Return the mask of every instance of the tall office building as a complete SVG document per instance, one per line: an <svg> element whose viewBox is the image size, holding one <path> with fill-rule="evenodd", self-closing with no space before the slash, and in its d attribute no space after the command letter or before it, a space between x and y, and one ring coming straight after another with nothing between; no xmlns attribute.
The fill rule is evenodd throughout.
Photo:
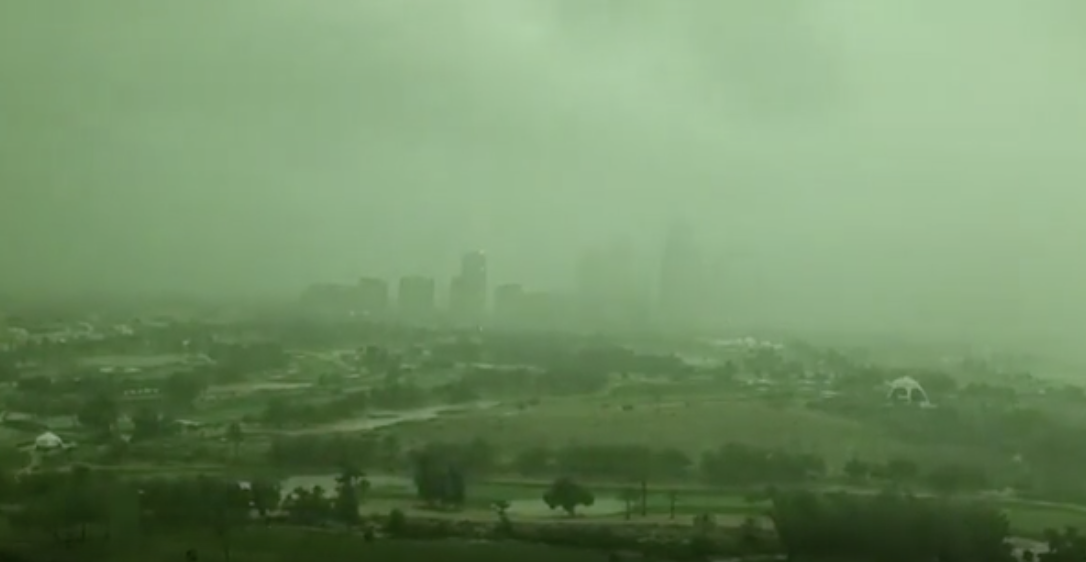
<svg viewBox="0 0 1086 562"><path fill-rule="evenodd" d="M696 327L702 321L704 290L704 265L696 244L692 230L685 224L675 223L669 231L665 243L661 264L658 309L660 319L668 326L678 328Z"/></svg>
<svg viewBox="0 0 1086 562"><path fill-rule="evenodd" d="M645 321L643 310L645 306L647 294L639 281L645 277L637 271L633 252L627 244L617 242L609 246L596 249L583 254L577 268L577 297L578 309L577 320L582 328L614 330L628 329Z"/></svg>
<svg viewBox="0 0 1086 562"><path fill-rule="evenodd" d="M301 304L306 308L312 311L332 315L346 315L355 312L358 307L357 288L346 284L330 283L319 283L307 287L301 296Z"/></svg>
<svg viewBox="0 0 1086 562"><path fill-rule="evenodd" d="M397 303L398 311L403 318L417 321L430 319L434 316L436 305L436 284L434 278L419 276L405 276L400 279L397 294Z"/></svg>
<svg viewBox="0 0 1086 562"><path fill-rule="evenodd" d="M495 319L504 324L520 324L525 318L525 298L526 294L523 286L519 284L504 284L496 288L494 292L494 313Z"/></svg>
<svg viewBox="0 0 1086 562"><path fill-rule="evenodd" d="M356 305L356 312L373 316L385 314L388 310L390 300L388 283L384 279L372 277L364 277L359 279L356 289L357 298Z"/></svg>
<svg viewBox="0 0 1086 562"><path fill-rule="evenodd" d="M487 259L485 254L481 251L473 251L462 256L459 274L454 278L450 287L450 305L451 311L456 319L476 323L481 322L485 317L487 306L488 284Z"/></svg>

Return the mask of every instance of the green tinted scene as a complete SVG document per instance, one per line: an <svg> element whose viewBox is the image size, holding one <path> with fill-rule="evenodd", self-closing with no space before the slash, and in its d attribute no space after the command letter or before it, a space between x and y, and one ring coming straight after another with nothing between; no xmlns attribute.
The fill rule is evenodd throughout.
<svg viewBox="0 0 1086 562"><path fill-rule="evenodd" d="M181 2L7 0L0 3L0 560L32 562L452 560L916 562L1078 561L1086 558L1086 352L1081 335L1086 322L1086 159L1086 7L1071 1L848 2L841 0L369 0Z"/></svg>

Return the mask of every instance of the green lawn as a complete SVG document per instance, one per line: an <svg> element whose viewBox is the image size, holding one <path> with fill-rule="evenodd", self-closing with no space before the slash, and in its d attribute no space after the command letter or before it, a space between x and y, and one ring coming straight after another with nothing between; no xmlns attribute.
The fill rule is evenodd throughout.
<svg viewBox="0 0 1086 562"><path fill-rule="evenodd" d="M959 447L917 447L893 439L872 425L808 409L800 405L783 406L732 397L703 396L698 398L666 398L659 403L650 399L574 398L545 400L539 405L520 411L506 408L441 417L424 423L405 424L387 429L407 441L466 441L476 438L486 439L501 450L514 451L529 445L563 446L569 443L619 443L677 447L694 456L728 442L733 442L816 453L824 457L831 466L839 466L854 457L876 460L899 456L924 461L947 462L958 459L976 460L977 452Z"/></svg>
<svg viewBox="0 0 1086 562"><path fill-rule="evenodd" d="M1041 538L1046 529L1061 529L1070 526L1086 531L1086 510L1073 509L1054 506L1037 506L1027 505L1011 502L1003 506L1015 534L1030 538Z"/></svg>

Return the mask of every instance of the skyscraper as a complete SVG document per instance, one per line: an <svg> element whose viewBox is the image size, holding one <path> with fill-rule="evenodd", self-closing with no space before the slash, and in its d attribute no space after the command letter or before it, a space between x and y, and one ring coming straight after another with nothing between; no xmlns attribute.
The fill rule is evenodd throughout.
<svg viewBox="0 0 1086 562"><path fill-rule="evenodd" d="M610 245L594 249L583 254L577 267L577 319L581 327L597 329L627 329L645 321L642 314L647 296L639 281L645 277L637 271L634 255L629 245L619 239Z"/></svg>
<svg viewBox="0 0 1086 562"><path fill-rule="evenodd" d="M434 278L419 276L405 276L400 279L397 294L397 305L399 314L405 319L418 321L431 319L434 315L436 304L436 286Z"/></svg>
<svg viewBox="0 0 1086 562"><path fill-rule="evenodd" d="M519 284L504 284L496 288L494 292L494 316L500 322L507 325L521 323L525 318L525 291L523 286Z"/></svg>
<svg viewBox="0 0 1086 562"><path fill-rule="evenodd" d="M357 293L357 311L372 316L380 315L386 313L388 309L390 300L388 283L384 279L373 277L363 277L358 280L356 289Z"/></svg>
<svg viewBox="0 0 1086 562"><path fill-rule="evenodd" d="M661 264L658 309L660 319L667 325L676 328L697 326L702 319L702 302L704 295L704 275L702 259L697 247L692 230L684 223L675 223L669 230L665 242Z"/></svg>
<svg viewBox="0 0 1086 562"><path fill-rule="evenodd" d="M481 251L473 251L462 256L459 274L454 278L450 287L450 307L455 319L477 323L484 319L487 307L488 278L486 254Z"/></svg>

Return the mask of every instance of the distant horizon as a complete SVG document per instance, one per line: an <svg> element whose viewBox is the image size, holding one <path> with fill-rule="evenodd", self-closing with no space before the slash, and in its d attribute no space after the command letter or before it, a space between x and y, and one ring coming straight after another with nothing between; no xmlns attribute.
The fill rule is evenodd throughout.
<svg viewBox="0 0 1086 562"><path fill-rule="evenodd" d="M1085 188L1086 108L1082 14L1073 3L967 2L954 3L704 2L494 0L304 3L270 0L259 3L174 3L160 10L104 10L92 3L0 2L0 186L0 288L24 298L88 294L153 296L162 292L253 299L288 298L315 282L420 274L435 277L443 291L463 251L485 248L491 285L517 281L532 289L565 290L575 283L581 253L620 245L630 256L619 274L629 292L655 292L669 229L678 221L691 229L707 265L696 313L742 323L899 333L1004 334L1006 339L1065 339L1086 324Z"/></svg>
<svg viewBox="0 0 1086 562"><path fill-rule="evenodd" d="M701 332L722 337L767 337L780 340L795 339L842 348L860 348L885 345L907 347L915 345L923 347L969 348L978 351L984 350L1003 355L1036 355L1060 361L1081 362L1086 369L1086 350L1077 345L1079 340L1074 332L1055 328L1030 332L993 327L972 331L944 326L914 326L910 329L904 329L842 324L817 324L796 319L788 320L770 320L748 317L735 321L721 318L713 329L711 321ZM274 294L210 294L148 291L140 294L71 291L63 294L42 295L21 299L10 292L0 295L0 317L23 307L60 310L118 306L123 309L149 310L207 306L231 308L235 306L247 309L299 307L299 294L282 292Z"/></svg>

